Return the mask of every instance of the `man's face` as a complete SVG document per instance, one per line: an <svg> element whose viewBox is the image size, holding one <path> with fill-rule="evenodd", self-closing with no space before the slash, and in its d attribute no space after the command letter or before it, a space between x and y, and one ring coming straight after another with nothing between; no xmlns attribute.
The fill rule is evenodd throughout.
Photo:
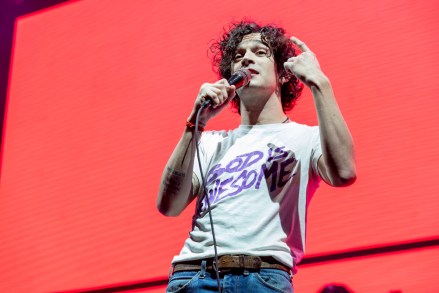
<svg viewBox="0 0 439 293"><path fill-rule="evenodd" d="M260 33L253 33L244 36L237 48L232 63L232 73L241 68L246 68L251 72L252 76L249 87L254 88L258 88L273 91L277 89L278 83L276 68L273 55L271 52L269 47L261 41L261 37Z"/></svg>

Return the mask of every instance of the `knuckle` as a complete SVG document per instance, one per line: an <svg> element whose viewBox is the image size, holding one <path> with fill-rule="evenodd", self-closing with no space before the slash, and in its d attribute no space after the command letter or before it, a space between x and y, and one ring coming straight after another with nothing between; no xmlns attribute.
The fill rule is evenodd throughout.
<svg viewBox="0 0 439 293"><path fill-rule="evenodd" d="M202 84L200 88L200 92L205 91L209 88L210 84L206 83Z"/></svg>

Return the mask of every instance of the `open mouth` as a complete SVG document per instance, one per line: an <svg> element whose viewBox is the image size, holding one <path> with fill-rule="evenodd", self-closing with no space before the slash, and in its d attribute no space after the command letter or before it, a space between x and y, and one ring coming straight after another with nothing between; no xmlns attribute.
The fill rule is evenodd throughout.
<svg viewBox="0 0 439 293"><path fill-rule="evenodd" d="M259 72L251 68L247 68L248 72L249 70L251 74L258 74Z"/></svg>

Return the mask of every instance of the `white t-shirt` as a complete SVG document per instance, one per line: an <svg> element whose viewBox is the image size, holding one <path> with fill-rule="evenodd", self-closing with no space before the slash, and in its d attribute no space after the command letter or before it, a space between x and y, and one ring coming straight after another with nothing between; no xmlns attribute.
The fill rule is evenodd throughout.
<svg viewBox="0 0 439 293"><path fill-rule="evenodd" d="M241 254L263 256L271 256L295 271L295 267L302 257L305 249L306 221L307 207L320 182L317 164L322 153L318 128L292 122L283 124L249 125L242 125L238 128L230 131L212 131L203 133L200 143L200 153L202 168L209 196L217 246L218 255ZM180 254L174 257L173 262L195 260L213 257L214 253L212 235L205 196L198 207L194 217L193 228L185 242ZM195 156L194 173L201 185L202 180L197 158Z"/></svg>

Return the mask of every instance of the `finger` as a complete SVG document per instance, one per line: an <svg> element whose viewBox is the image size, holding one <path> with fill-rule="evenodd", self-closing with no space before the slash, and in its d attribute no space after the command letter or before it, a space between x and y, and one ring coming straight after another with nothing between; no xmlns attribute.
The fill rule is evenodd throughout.
<svg viewBox="0 0 439 293"><path fill-rule="evenodd" d="M235 97L236 93L236 89L235 85L231 85L233 86L230 86L228 93L228 96L227 101L229 101L233 99Z"/></svg>
<svg viewBox="0 0 439 293"><path fill-rule="evenodd" d="M221 87L216 87L217 90L219 90L219 94L217 94L223 98L223 99L227 99L228 97L228 91L230 90L230 86L219 86Z"/></svg>
<svg viewBox="0 0 439 293"><path fill-rule="evenodd" d="M213 84L212 85L213 88L220 89L220 90L224 89L228 90L230 87L230 86L227 82L226 80L223 84L223 82L219 82L219 81Z"/></svg>
<svg viewBox="0 0 439 293"><path fill-rule="evenodd" d="M304 42L297 38L293 36L293 37L290 38L290 39L293 43L297 45L302 52L312 52Z"/></svg>
<svg viewBox="0 0 439 293"><path fill-rule="evenodd" d="M284 68L289 71L292 72L293 72L293 68L295 65L295 61L297 60L296 57L292 57L294 58L290 58L285 62L284 63Z"/></svg>
<svg viewBox="0 0 439 293"><path fill-rule="evenodd" d="M226 100L228 97L228 88L227 90L224 86L224 88L222 88L222 94L223 100ZM229 87L228 87L229 89L231 88Z"/></svg>
<svg viewBox="0 0 439 293"><path fill-rule="evenodd" d="M213 107L215 108L218 106L222 105L227 99L227 92L224 92L220 89L213 87L212 87L208 93L208 95L211 99L213 103Z"/></svg>
<svg viewBox="0 0 439 293"><path fill-rule="evenodd" d="M214 92L218 98L221 103L224 97L225 98L228 97L224 95L227 95L227 91L222 87L216 87L214 86L210 89Z"/></svg>
<svg viewBox="0 0 439 293"><path fill-rule="evenodd" d="M222 103L218 105L219 108L223 108L227 106L235 96L236 94L236 87L233 85L232 84L229 88L228 86L227 97L224 96L224 99Z"/></svg>
<svg viewBox="0 0 439 293"><path fill-rule="evenodd" d="M218 103L218 100L217 93L216 93L211 89L205 89L201 95L201 97L200 102L203 103L207 100L211 100L213 105Z"/></svg>
<svg viewBox="0 0 439 293"><path fill-rule="evenodd" d="M293 66L292 62L286 61L288 62L284 62L284 68L289 71L292 71L292 66Z"/></svg>
<svg viewBox="0 0 439 293"><path fill-rule="evenodd" d="M213 85L223 85L230 86L228 82L228 81L224 78L219 80Z"/></svg>
<svg viewBox="0 0 439 293"><path fill-rule="evenodd" d="M215 84L214 83L213 88L220 90L223 97L226 98L228 97L228 93L230 90L230 86L227 82L227 81L225 82L228 84Z"/></svg>
<svg viewBox="0 0 439 293"><path fill-rule="evenodd" d="M296 56L292 57L290 57L285 63L287 62L292 63L293 63L299 58Z"/></svg>

